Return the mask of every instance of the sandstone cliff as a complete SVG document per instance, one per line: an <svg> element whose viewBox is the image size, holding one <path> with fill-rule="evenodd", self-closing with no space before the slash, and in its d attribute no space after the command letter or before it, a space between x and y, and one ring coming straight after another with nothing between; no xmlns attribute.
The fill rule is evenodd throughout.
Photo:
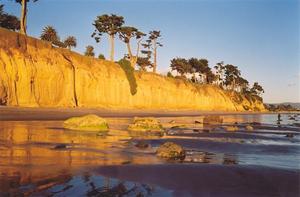
<svg viewBox="0 0 300 197"><path fill-rule="evenodd" d="M109 61L101 60L83 56L65 49L52 47L50 43L33 38L28 37L0 28L0 104L11 106L44 107L94 107L120 109L150 109L189 110L212 110L227 111L264 110L263 104L255 98L247 98L226 92L217 87L210 85L195 86L186 82L150 73L134 73L134 77L137 85L136 92L133 96L130 90L130 84L125 72L121 69L120 65Z"/></svg>

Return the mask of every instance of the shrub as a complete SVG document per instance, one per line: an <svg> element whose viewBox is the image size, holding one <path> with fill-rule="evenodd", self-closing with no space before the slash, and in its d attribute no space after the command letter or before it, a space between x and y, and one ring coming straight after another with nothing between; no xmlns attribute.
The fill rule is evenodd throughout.
<svg viewBox="0 0 300 197"><path fill-rule="evenodd" d="M106 60L104 59L106 59L104 55L103 54L99 54L98 59Z"/></svg>
<svg viewBox="0 0 300 197"><path fill-rule="evenodd" d="M118 63L121 67L125 73L130 86L130 91L132 95L135 95L137 91L137 86L136 79L134 73L134 68L131 66L130 61L129 61L125 59L122 59L118 61Z"/></svg>

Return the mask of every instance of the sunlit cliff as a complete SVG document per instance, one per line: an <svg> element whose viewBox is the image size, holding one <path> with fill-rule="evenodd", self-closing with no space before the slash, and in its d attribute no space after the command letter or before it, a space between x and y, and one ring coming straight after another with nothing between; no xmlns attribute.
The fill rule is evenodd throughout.
<svg viewBox="0 0 300 197"><path fill-rule="evenodd" d="M260 111L265 110L262 102L254 98L247 99L243 96L226 92L218 87L211 85L200 85L196 86L180 80L166 77L157 74L147 73L135 72L134 77L137 85L135 95L130 90L130 83L125 73L118 64L108 61L83 56L65 49L52 47L50 43L42 41L0 28L0 103L3 105L14 106L37 107L95 107L117 109L156 109L179 110L198 110L239 111Z"/></svg>

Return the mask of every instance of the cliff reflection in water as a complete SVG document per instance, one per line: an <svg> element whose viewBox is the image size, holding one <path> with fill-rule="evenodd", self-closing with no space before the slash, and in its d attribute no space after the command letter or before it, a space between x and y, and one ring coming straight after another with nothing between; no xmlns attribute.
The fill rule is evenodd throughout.
<svg viewBox="0 0 300 197"><path fill-rule="evenodd" d="M36 122L32 121L28 122L0 122L0 182L2 193L5 190L13 190L23 185L34 184L38 188L49 187L53 184L57 184L57 182L65 182L70 178L73 170L78 167L87 166L91 167L93 166L129 163L147 163L151 162L155 163L157 159L155 156L151 157L147 157L140 154L133 155L128 148L128 142L132 137L125 131L112 130L105 135L97 135L96 133L80 132L65 130L61 128L61 122ZM59 149L55 149L56 145L66 145L66 148Z"/></svg>

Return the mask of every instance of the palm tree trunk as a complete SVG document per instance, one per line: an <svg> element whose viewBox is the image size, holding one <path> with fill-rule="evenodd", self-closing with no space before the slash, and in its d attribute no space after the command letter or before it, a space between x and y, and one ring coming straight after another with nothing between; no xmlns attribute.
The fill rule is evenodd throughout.
<svg viewBox="0 0 300 197"><path fill-rule="evenodd" d="M21 15L20 28L20 32L21 34L25 34L26 36L26 25L27 9L27 0L22 0L22 10Z"/></svg>
<svg viewBox="0 0 300 197"><path fill-rule="evenodd" d="M109 36L110 40L110 60L113 61L114 61L114 35L111 35Z"/></svg>

